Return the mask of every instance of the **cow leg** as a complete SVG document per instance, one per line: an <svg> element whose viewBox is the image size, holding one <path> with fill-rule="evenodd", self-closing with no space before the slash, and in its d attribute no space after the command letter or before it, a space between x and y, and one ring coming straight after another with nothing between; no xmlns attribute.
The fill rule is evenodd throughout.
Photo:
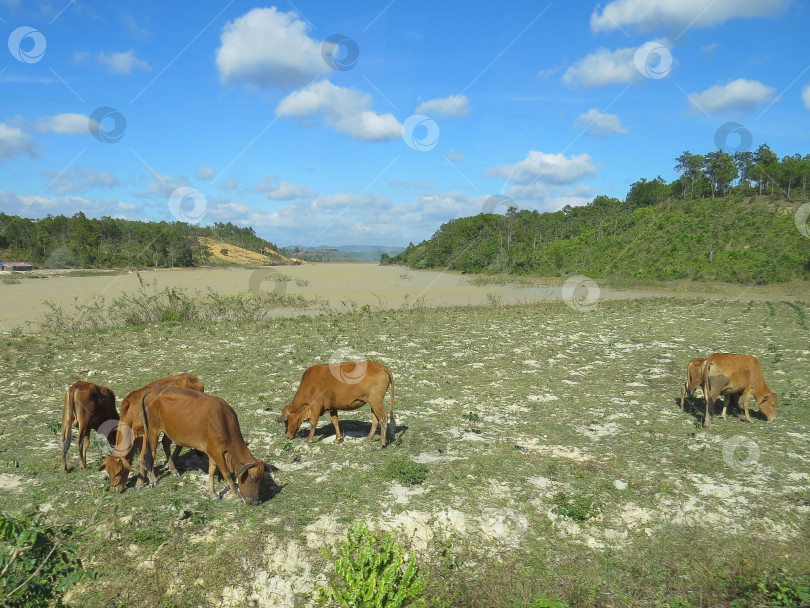
<svg viewBox="0 0 810 608"><path fill-rule="evenodd" d="M234 482L234 477L233 473L228 467L223 454L221 453L214 455L209 455L209 491L214 499L218 499L213 490L213 472L218 468L228 484L229 488L236 499L243 503L244 501Z"/></svg>
<svg viewBox="0 0 810 608"><path fill-rule="evenodd" d="M384 421L379 421L377 416L372 409L372 416L371 429L367 437L366 441L371 441L377 429L378 424L383 424L384 426Z"/></svg>
<svg viewBox="0 0 810 608"><path fill-rule="evenodd" d="M61 448L62 452L61 456L60 465L61 470L67 471L66 459L72 437L72 428L74 421L74 417L69 402L69 394L66 392L61 431Z"/></svg>
<svg viewBox="0 0 810 608"><path fill-rule="evenodd" d="M214 479L217 468L213 458L209 457L209 493L210 497L214 500L221 500L221 496L220 496L215 492L214 483Z"/></svg>
<svg viewBox="0 0 810 608"><path fill-rule="evenodd" d="M339 428L339 422L337 412L337 410L331 410L330 413L332 422L335 429L336 434L336 438L335 443L339 444L343 442L343 438L341 435Z"/></svg>
<svg viewBox="0 0 810 608"><path fill-rule="evenodd" d="M748 408L748 404L750 393L750 388L748 387L744 390L741 398L743 403L743 407L745 414L746 419L748 422L752 422L749 412Z"/></svg>
<svg viewBox="0 0 810 608"><path fill-rule="evenodd" d="M682 386L681 392L681 396L680 405L682 410L684 409L686 393L687 391L687 386L686 381Z"/></svg>
<svg viewBox="0 0 810 608"><path fill-rule="evenodd" d="M373 415L376 417L380 425L380 442L379 449L384 448L386 444L387 434L386 413L381 401L370 401L369 403L371 407Z"/></svg>
<svg viewBox="0 0 810 608"><path fill-rule="evenodd" d="M311 410L310 422L311 426L309 434L306 443L310 443L313 441L316 428L320 415L320 407L312 407ZM337 425L336 428L337 431Z"/></svg>
<svg viewBox="0 0 810 608"><path fill-rule="evenodd" d="M714 405L714 400L711 395L711 391L705 391L706 395L705 404L705 411L703 425L705 427L710 425L711 421L711 411Z"/></svg>
<svg viewBox="0 0 810 608"><path fill-rule="evenodd" d="M140 469L141 475L148 478L150 487L154 487L157 481L154 469L154 461L156 457L158 432L148 438L148 444L149 450L147 450L147 443L145 439L141 450L140 461ZM151 462L152 466L147 469L145 463L145 459L147 451L151 451Z"/></svg>
<svg viewBox="0 0 810 608"><path fill-rule="evenodd" d="M79 454L80 464L82 468L86 468L86 454L88 449L90 429L89 427L82 427L79 431L77 441L79 449Z"/></svg>
<svg viewBox="0 0 810 608"><path fill-rule="evenodd" d="M166 456L168 469L174 477L180 477L179 473L174 462L174 458L178 456L182 446L177 445L173 455L171 449L171 439L164 433L162 440L163 449Z"/></svg>

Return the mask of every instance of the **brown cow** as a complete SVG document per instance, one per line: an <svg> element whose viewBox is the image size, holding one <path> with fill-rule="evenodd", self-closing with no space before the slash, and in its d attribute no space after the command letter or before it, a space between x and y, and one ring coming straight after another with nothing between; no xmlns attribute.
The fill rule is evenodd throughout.
<svg viewBox="0 0 810 608"><path fill-rule="evenodd" d="M680 406L684 410L685 398L691 398L695 391L702 386L703 366L707 358L693 358L688 364L687 369L686 380L682 386L681 395L681 399Z"/></svg>
<svg viewBox="0 0 810 608"><path fill-rule="evenodd" d="M390 415L388 429L393 437L396 432L396 425L394 417L394 381L392 373L386 366L371 360L366 361L322 364L309 367L304 373L298 390L291 403L283 408L278 422L286 422L286 436L289 440L294 437L303 421L309 419L311 425L307 443L312 442L319 417L326 411L330 413L336 434L336 443L341 443L343 439L339 429L337 410L354 410L367 403L372 407L372 428L366 440L372 440L379 421L380 427L380 449L386 445L387 432L385 420L384 398L390 382L391 389L390 402Z"/></svg>
<svg viewBox="0 0 810 608"><path fill-rule="evenodd" d="M60 466L62 470L67 471L66 457L71 442L72 428L75 423L78 427L78 436L77 440L81 467L86 469L86 454L89 442L90 430L103 431L106 435L108 441L112 446L115 436L117 423L105 424L108 420L117 421L119 416L115 406L115 396L112 390L106 387L83 381L77 381L66 390L64 402L61 435L62 452ZM108 427L101 430L102 426Z"/></svg>
<svg viewBox="0 0 810 608"><path fill-rule="evenodd" d="M159 386L145 392L141 399L141 408L144 430L144 444L141 454L141 470L146 472L152 487L157 483L153 468L157 437L162 432L171 437L175 443L205 452L209 457L209 495L217 501L221 497L214 491L214 474L218 467L235 498L250 504L258 504L259 485L265 473L265 463L255 458L245 443L235 411L223 399L185 388Z"/></svg>
<svg viewBox="0 0 810 608"><path fill-rule="evenodd" d="M135 451L141 449L143 434L143 427L139 401L145 392L158 385L183 387L203 392L205 387L196 376L188 373L182 373L154 381L139 389L128 393L122 402L120 423L116 437L114 453L108 454L103 465L99 470L106 469L110 479L110 489L119 493L123 491L131 471ZM162 443L170 472L175 476L179 475L173 460L178 456L182 446L177 446L173 455L171 449L171 439L164 434ZM142 487L146 480L142 468L137 478L136 488Z"/></svg>
<svg viewBox="0 0 810 608"><path fill-rule="evenodd" d="M748 355L721 353L716 353L707 358L703 372L703 391L706 398L706 407L703 425L707 426L711 422L710 413L714 402L722 395L728 395L732 403L741 399L747 421L752 422L747 407L749 396L754 397L762 414L770 421L775 418L778 401L777 394L770 390L763 379L759 362L756 357ZM721 417L725 418L725 406Z"/></svg>

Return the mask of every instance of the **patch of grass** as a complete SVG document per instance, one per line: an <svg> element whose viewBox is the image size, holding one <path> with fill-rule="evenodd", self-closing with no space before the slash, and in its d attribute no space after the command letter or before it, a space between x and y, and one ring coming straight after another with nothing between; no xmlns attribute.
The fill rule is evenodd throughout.
<svg viewBox="0 0 810 608"><path fill-rule="evenodd" d="M560 492L555 495L553 500L554 506L551 510L556 514L564 516L579 522L583 522L596 515L599 511L599 507L591 497L580 494L569 494L564 492Z"/></svg>
<svg viewBox="0 0 810 608"><path fill-rule="evenodd" d="M424 482L430 470L429 466L425 464L415 462L411 459L399 456L395 456L388 459L383 469L383 477L388 480L391 480L406 486L418 485Z"/></svg>

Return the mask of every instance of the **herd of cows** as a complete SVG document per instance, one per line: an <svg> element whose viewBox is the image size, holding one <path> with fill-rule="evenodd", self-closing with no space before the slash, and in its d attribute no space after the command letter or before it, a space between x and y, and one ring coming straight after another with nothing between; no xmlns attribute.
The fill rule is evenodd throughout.
<svg viewBox="0 0 810 608"><path fill-rule="evenodd" d="M209 495L216 500L222 497L214 489L214 476L218 468L235 499L250 504L258 504L260 484L267 471L277 471L276 467L255 457L244 440L235 410L221 398L206 394L202 382L192 374L182 373L157 380L126 395L121 405L120 417L116 409L114 393L109 388L80 380L66 389L61 430L61 469L67 471L67 454L72 438L72 428L77 425L79 458L82 468L86 468L86 455L91 429L106 437L110 450L99 470L107 470L112 491L123 492L132 469L135 451L140 450L140 468L135 487L143 487L147 480L155 486L154 460L158 437L163 434L162 442L169 470L175 476L179 475L174 462L183 446L190 447L206 454L209 460ZM372 360L315 365L306 370L292 402L284 408L278 421L286 424L286 436L293 439L303 421L310 419L311 429L307 442L311 442L319 417L328 410L331 415L338 443L342 442L337 415L338 410L355 410L368 402L372 410L372 428L367 439L372 439L379 423L381 448L385 446L388 432L395 434L393 373L385 366ZM383 399L391 384L390 416L386 417Z"/></svg>
<svg viewBox="0 0 810 608"><path fill-rule="evenodd" d="M235 498L248 504L258 504L260 484L266 473L279 469L255 457L245 443L236 413L223 399L205 393L203 383L193 374L184 373L157 380L126 395L121 404L120 416L116 409L114 393L106 387L83 381L76 382L66 390L61 431L61 468L67 472L67 455L74 425L78 427L78 447L81 466L86 469L86 455L91 429L107 438L110 449L100 470L107 470L111 491L123 492L132 469L135 451L140 450L140 467L135 486L155 485L154 458L160 434L170 474L178 475L174 460L184 446L204 452L209 458L209 493L212 499L221 499L214 486L215 471L219 470ZM286 424L286 438L293 439L304 421L310 420L309 443L313 440L319 417L329 411L338 443L342 442L337 413L341 410L354 410L368 403L372 411L372 425L367 440L372 440L379 424L381 449L396 432L394 413L394 379L391 370L379 363L368 360L317 365L308 368L291 403L283 408L278 422ZM741 403L749 423L748 399L753 396L761 412L769 422L776 417L777 394L769 389L762 376L759 361L751 355L716 353L689 362L681 396L681 406L701 387L705 402L704 427L710 424L714 403L724 395L723 419L729 404L738 407ZM390 408L387 416L383 401L390 385ZM171 443L177 446L172 454Z"/></svg>

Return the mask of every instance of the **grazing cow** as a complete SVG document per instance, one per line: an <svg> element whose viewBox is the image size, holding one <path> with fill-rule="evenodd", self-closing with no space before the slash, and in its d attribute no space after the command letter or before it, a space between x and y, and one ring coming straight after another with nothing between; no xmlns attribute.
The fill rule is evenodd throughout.
<svg viewBox="0 0 810 608"><path fill-rule="evenodd" d="M175 443L205 452L209 457L209 495L216 501L221 497L214 491L214 474L218 467L235 498L250 504L258 504L259 485L264 475L266 464L252 455L244 440L235 411L223 399L185 388L158 386L145 392L140 400L144 432L144 444L141 454L141 470L146 472L153 487L156 483L154 468L154 453L158 436L162 432L171 437Z"/></svg>
<svg viewBox="0 0 810 608"><path fill-rule="evenodd" d="M60 466L62 470L67 471L66 457L72 438L72 428L75 423L78 427L78 439L79 459L82 468L86 468L86 454L89 442L90 430L97 430L109 420L117 421L119 417L115 405L115 396L112 390L106 387L83 381L77 381L67 389L65 394L61 432L61 440L62 450ZM112 445L115 438L116 424L110 424L108 429L105 429L108 441Z"/></svg>
<svg viewBox="0 0 810 608"><path fill-rule="evenodd" d="M373 413L371 430L366 440L371 440L379 422L380 428L380 449L386 445L386 415L384 407L384 398L390 383L390 415L388 429L392 436L397 432L394 416L394 380L391 370L378 362L368 361L334 363L311 366L304 373L298 390L291 403L283 408L278 422L286 424L286 438L293 438L304 420L309 419L311 426L307 442L312 442L319 417L326 411L330 413L336 434L336 444L344 441L339 429L338 410L354 410L368 402Z"/></svg>
<svg viewBox="0 0 810 608"><path fill-rule="evenodd" d="M681 399L680 406L684 410L685 398L691 398L694 393L702 384L703 368L706 358L693 358L688 364L687 369L686 380L682 386L681 395Z"/></svg>
<svg viewBox="0 0 810 608"><path fill-rule="evenodd" d="M122 493L132 469L134 451L140 449L143 436L143 427L139 401L145 392L158 385L181 387L203 392L205 387L195 375L182 373L154 381L139 389L128 393L122 402L120 423L116 437L114 453L106 456L105 462L99 470L106 469L110 479L110 490ZM177 446L173 455L171 451L171 439L164 434L162 443L170 472L175 476L179 475L173 460L178 456L182 446ZM146 481L142 468L137 478L136 487L140 489Z"/></svg>
<svg viewBox="0 0 810 608"><path fill-rule="evenodd" d="M707 358L703 372L703 391L706 398L706 407L703 425L707 426L711 421L711 409L715 401L722 395L728 395L732 403L741 400L747 421L751 422L747 404L750 395L754 397L762 414L770 421L775 418L778 401L777 394L770 390L763 379L759 362L756 357L747 355L723 353L716 353ZM725 406L721 417L725 418Z"/></svg>

